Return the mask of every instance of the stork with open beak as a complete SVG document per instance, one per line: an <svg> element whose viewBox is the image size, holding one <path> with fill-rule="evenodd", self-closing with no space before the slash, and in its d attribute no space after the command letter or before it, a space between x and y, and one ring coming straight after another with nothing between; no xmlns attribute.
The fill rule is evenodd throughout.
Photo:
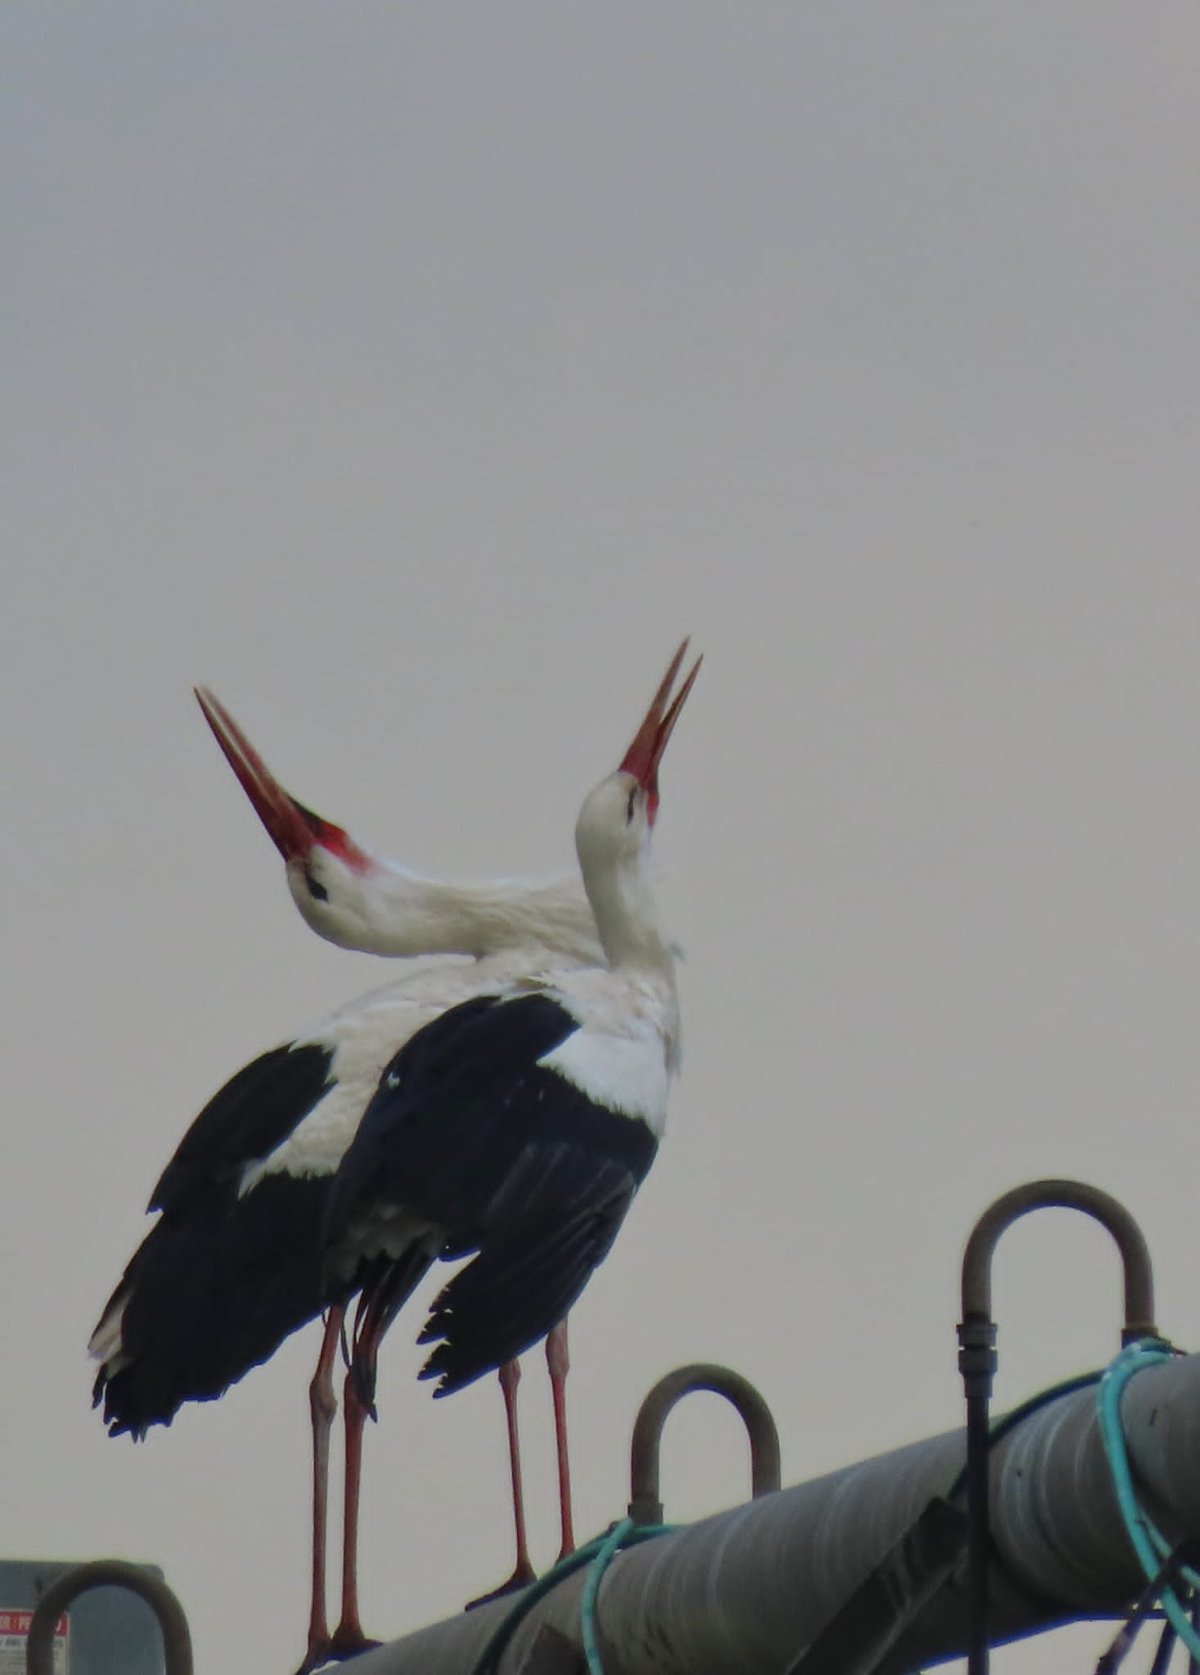
<svg viewBox="0 0 1200 1675"><path fill-rule="evenodd" d="M604 950L604 964L515 977L482 990L412 1036L389 1063L333 1180L324 1229L328 1273L340 1301L359 1293L346 1391L348 1435L361 1434L362 1418L373 1410L378 1350L382 1338L434 1260L472 1257L436 1298L420 1341L435 1345L421 1376L439 1380L435 1395L446 1396L519 1355L561 1322L610 1248L658 1147L680 1049L673 950L659 929L649 880L648 849L659 801L658 765L699 667L698 659L673 699L669 698L684 651L682 647L621 765L585 798L575 829L581 874ZM347 1473L357 1498L358 1456L349 1451Z"/></svg>
<svg viewBox="0 0 1200 1675"><path fill-rule="evenodd" d="M286 791L226 706L208 688L198 687L195 694L213 735L284 862L289 891L302 918L322 937L346 949L397 957L444 954L471 956L479 963L479 977L536 968L544 963L595 965L604 959L595 923L578 871L543 880L506 879L462 883L433 878L381 856ZM546 1353L553 1405L562 1557L574 1549L566 1410L566 1382L570 1364L566 1321L547 1336ZM517 1407L521 1368L515 1359L500 1368L512 1492L516 1555L512 1575L492 1593L499 1594L527 1584L535 1575L528 1551ZM327 1454L331 1397L314 1406L314 1454ZM449 1000L458 999L462 980L456 972L449 979ZM668 688L679 668L677 658L665 684ZM654 704L665 702L661 689Z"/></svg>

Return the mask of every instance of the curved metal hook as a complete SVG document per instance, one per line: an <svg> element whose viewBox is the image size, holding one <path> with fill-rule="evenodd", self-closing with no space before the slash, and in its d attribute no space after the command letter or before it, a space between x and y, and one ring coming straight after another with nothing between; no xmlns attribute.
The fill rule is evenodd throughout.
<svg viewBox="0 0 1200 1675"><path fill-rule="evenodd" d="M1136 1220L1116 1198L1086 1183L1054 1178L1025 1183L1000 1196L979 1218L965 1248L962 1269L962 1319L992 1320L991 1264L999 1239L1012 1223L1029 1212L1044 1207L1060 1207L1078 1210L1102 1224L1117 1242L1123 1264L1124 1284L1124 1312L1123 1343L1155 1335L1152 1261L1146 1240Z"/></svg>
<svg viewBox="0 0 1200 1675"><path fill-rule="evenodd" d="M742 1418L750 1443L753 1499L779 1490L782 1481L778 1430L765 1399L749 1381L732 1370L715 1364L698 1363L685 1366L665 1375L648 1391L635 1420L631 1442L631 1498L628 1515L638 1525L662 1522L663 1510L660 1498L660 1445L666 1419L681 1399L694 1391L708 1391L726 1398Z"/></svg>
<svg viewBox="0 0 1200 1675"><path fill-rule="evenodd" d="M31 1621L26 1646L26 1675L53 1675L53 1632L61 1614L80 1594L102 1586L121 1586L142 1598L153 1609L162 1634L167 1675L193 1675L193 1656L188 1624L180 1602L168 1585L145 1569L123 1560L96 1560L72 1568L49 1585L37 1605Z"/></svg>

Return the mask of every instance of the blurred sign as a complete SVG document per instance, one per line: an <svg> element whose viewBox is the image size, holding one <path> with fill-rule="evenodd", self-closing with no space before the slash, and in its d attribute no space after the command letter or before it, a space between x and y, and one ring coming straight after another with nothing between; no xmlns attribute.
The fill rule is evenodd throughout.
<svg viewBox="0 0 1200 1675"><path fill-rule="evenodd" d="M0 1675L25 1675L26 1663L26 1642L33 1611L21 1608L0 1608ZM64 1614L56 1625L54 1633L54 1675L69 1675L69 1632L68 1617Z"/></svg>
<svg viewBox="0 0 1200 1675"><path fill-rule="evenodd" d="M125 1588L104 1585L80 1594L57 1624L54 1637L54 1673L62 1675L164 1675L163 1638L153 1612L147 1603ZM70 1561L0 1559L0 1675L25 1675L26 1637L35 1606L49 1585L76 1565ZM142 1566L151 1575L162 1577L157 1566Z"/></svg>

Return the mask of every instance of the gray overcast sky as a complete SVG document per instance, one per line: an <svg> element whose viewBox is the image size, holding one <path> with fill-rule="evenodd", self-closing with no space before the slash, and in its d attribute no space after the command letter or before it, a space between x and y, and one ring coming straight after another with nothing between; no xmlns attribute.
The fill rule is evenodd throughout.
<svg viewBox="0 0 1200 1675"><path fill-rule="evenodd" d="M191 1115L243 1061L389 973L315 941L293 916L273 853L202 726L188 687L210 682L298 795L414 865L468 875L565 866L580 796L612 766L682 631L708 656L665 770L659 853L672 928L685 944L686 1066L665 1148L619 1244L576 1314L574 1401L581 1529L620 1514L630 1414L659 1372L696 1356L731 1362L775 1404L793 1481L958 1421L954 1282L963 1236L983 1203L1022 1177L1071 1172L1124 1194L1158 1255L1162 1325L1184 1344L1200 1341L1194 1278L1200 991L1200 457L1200 7L1110 0L802 4L134 5L5 8L0 18L6 559L3 578L6 1179L5 1547L36 1556L118 1552L162 1562L191 1614L203 1670L283 1670L300 1650L306 1553L307 1336L213 1407L193 1408L139 1449L107 1438L89 1407L83 1340L143 1228L143 1201ZM416 1314L389 1342L370 1454L363 1587L368 1627L390 1634L445 1614L510 1563L499 1405L490 1381L438 1405L414 1382ZM1116 1343L1116 1270L1098 1235L1054 1215L1016 1237L1001 1259L1002 1401L1106 1357ZM685 1518L742 1497L741 1446L706 1406L680 1416L667 1460L668 1512ZM538 1558L554 1549L548 1406L536 1357L524 1385ZM1099 1646L1098 1630L998 1657L1002 1675L1048 1675Z"/></svg>

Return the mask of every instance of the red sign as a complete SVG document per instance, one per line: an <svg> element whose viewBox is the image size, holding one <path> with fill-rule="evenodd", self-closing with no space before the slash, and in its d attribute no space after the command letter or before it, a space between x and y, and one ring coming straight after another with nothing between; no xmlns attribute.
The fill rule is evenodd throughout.
<svg viewBox="0 0 1200 1675"><path fill-rule="evenodd" d="M19 1635L27 1637L34 1611L25 1609L0 1609L0 1635ZM65 1637L68 1631L68 1621L65 1612L57 1622L54 1632L56 1636Z"/></svg>

